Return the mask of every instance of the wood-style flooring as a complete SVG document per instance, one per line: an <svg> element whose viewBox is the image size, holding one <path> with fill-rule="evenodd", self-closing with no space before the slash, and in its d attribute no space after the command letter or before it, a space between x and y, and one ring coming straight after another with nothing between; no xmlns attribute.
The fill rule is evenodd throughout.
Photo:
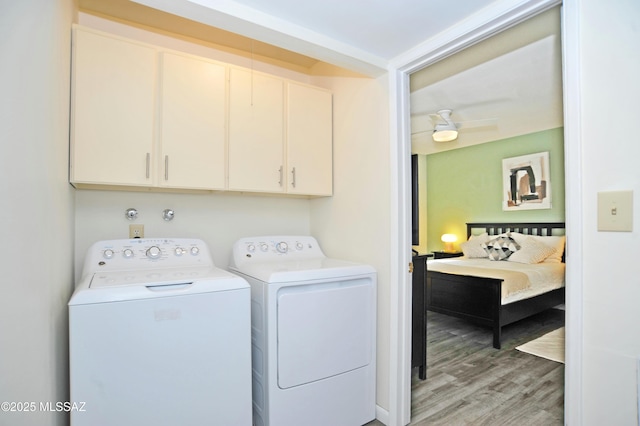
<svg viewBox="0 0 640 426"><path fill-rule="evenodd" d="M533 426L546 426L563 425L564 411L564 364L556 362L518 351L515 347L547 333L564 325L564 310L552 309L503 328L501 350L492 348L492 334L489 328L474 325L466 321L431 312L427 313L427 377L425 381L419 380L416 368L412 375L412 401L411 426L446 425L500 426L504 425ZM378 426L383 424L375 420L366 426Z"/></svg>

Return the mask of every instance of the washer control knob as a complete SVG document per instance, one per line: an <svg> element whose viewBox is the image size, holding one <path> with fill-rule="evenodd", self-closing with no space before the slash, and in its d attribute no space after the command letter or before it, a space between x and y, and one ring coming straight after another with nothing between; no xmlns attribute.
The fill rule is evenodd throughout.
<svg viewBox="0 0 640 426"><path fill-rule="evenodd" d="M276 248L278 252L282 253L286 253L288 250L288 244L285 242L280 242L276 244Z"/></svg>
<svg viewBox="0 0 640 426"><path fill-rule="evenodd" d="M133 250L129 249L125 249L124 251L123 249L123 257L127 259L133 258L134 254Z"/></svg>
<svg viewBox="0 0 640 426"><path fill-rule="evenodd" d="M174 251L174 252L176 256L180 256L187 252L186 251L184 248L180 247L176 247Z"/></svg>
<svg viewBox="0 0 640 426"><path fill-rule="evenodd" d="M161 254L162 254L161 249L157 246L151 246L146 252L147 257L152 259L156 259L160 258Z"/></svg>
<svg viewBox="0 0 640 426"><path fill-rule="evenodd" d="M301 242L297 242L296 245L296 249L299 250L303 250L304 247L302 243Z"/></svg>
<svg viewBox="0 0 640 426"><path fill-rule="evenodd" d="M114 251L110 249L107 249L103 251L103 256L105 259L109 259L113 258L114 254Z"/></svg>
<svg viewBox="0 0 640 426"><path fill-rule="evenodd" d="M199 254L200 250L197 246L192 246L190 250L190 253L195 256Z"/></svg>
<svg viewBox="0 0 640 426"><path fill-rule="evenodd" d="M251 253L255 252L256 247L254 246L256 245L250 244L247 247L247 251Z"/></svg>
<svg viewBox="0 0 640 426"><path fill-rule="evenodd" d="M260 246L260 248L262 252L266 252L267 251L269 247L268 248L268 244L264 243L261 243Z"/></svg>

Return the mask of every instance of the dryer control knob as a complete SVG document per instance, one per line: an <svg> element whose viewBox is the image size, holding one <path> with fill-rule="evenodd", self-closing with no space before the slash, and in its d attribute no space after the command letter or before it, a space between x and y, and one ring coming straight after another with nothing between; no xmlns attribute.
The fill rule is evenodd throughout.
<svg viewBox="0 0 640 426"><path fill-rule="evenodd" d="M282 253L286 253L288 250L288 244L285 242L280 242L276 244L276 248L278 252Z"/></svg>
<svg viewBox="0 0 640 426"><path fill-rule="evenodd" d="M303 250L304 247L302 243L301 242L297 242L296 245L296 249L299 250Z"/></svg>
<svg viewBox="0 0 640 426"><path fill-rule="evenodd" d="M103 251L103 256L105 259L109 259L113 258L114 254L114 251L110 249L107 249Z"/></svg>
<svg viewBox="0 0 640 426"><path fill-rule="evenodd" d="M132 258L134 254L133 250L129 249L125 249L123 252L123 257L127 259L128 259Z"/></svg>
<svg viewBox="0 0 640 426"><path fill-rule="evenodd" d="M247 247L247 251L251 253L255 252L256 247L254 246L256 245L250 244Z"/></svg>
<svg viewBox="0 0 640 426"><path fill-rule="evenodd" d="M269 247L268 244L264 243L261 243L260 246L261 251L265 252L267 251Z"/></svg>
<svg viewBox="0 0 640 426"><path fill-rule="evenodd" d="M151 246L146 252L147 257L154 259L160 258L160 257L162 253L160 248L156 246Z"/></svg>
<svg viewBox="0 0 640 426"><path fill-rule="evenodd" d="M193 246L195 247L191 247L190 252L193 256L198 255L200 250L199 249L197 246Z"/></svg>

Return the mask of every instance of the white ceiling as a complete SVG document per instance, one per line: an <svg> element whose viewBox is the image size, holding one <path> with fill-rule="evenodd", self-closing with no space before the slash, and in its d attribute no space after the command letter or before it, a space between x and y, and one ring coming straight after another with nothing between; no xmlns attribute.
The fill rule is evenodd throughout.
<svg viewBox="0 0 640 426"><path fill-rule="evenodd" d="M399 55L414 46L442 31L493 2L495 0L457 0L453 8L450 0L333 0L311 1L289 0L238 0L233 3L254 9L266 15L307 29L387 61ZM201 4L215 5L219 4L219 0L200 0Z"/></svg>
<svg viewBox="0 0 640 426"><path fill-rule="evenodd" d="M529 1L521 0L456 0L454 5L450 0L324 0L320 1L298 0L132 0L130 1L267 43L367 75L381 75L393 59L441 33L457 27L472 24L482 25L497 15L514 11Z"/></svg>
<svg viewBox="0 0 640 426"><path fill-rule="evenodd" d="M79 0L80 7L95 10L102 14L157 27L169 25L162 17L177 16L182 22L168 30L187 33L199 26L211 30L208 35L199 35L221 45L235 43L234 48L250 47L246 40L255 40L261 43L266 55L295 54L288 59L313 74L313 67L320 61L366 75L374 76L382 74L395 59L446 31L450 32L482 22L489 16L520 7L526 0L418 0L157 0ZM542 15L479 44L433 65L412 76L411 103L413 132L424 130L431 125L425 114L451 108L454 121L495 119L493 127L461 129L458 141L444 145L432 143L429 132L417 134L413 137L414 152L429 153L466 146L562 126L562 98L559 14L557 9ZM138 8L137 14L127 11Z"/></svg>
<svg viewBox="0 0 640 426"><path fill-rule="evenodd" d="M556 7L521 24L412 75L411 81L412 145L413 152L426 154L509 138L563 126L562 77L560 28L559 11ZM428 115L442 109L452 109L452 121L462 123L457 141L444 143L433 142L432 135L433 123ZM485 124L474 128L474 124Z"/></svg>

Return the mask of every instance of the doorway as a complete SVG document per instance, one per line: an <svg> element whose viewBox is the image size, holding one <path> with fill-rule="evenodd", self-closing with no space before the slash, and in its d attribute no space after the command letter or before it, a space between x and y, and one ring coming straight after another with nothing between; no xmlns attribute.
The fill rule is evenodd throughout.
<svg viewBox="0 0 640 426"><path fill-rule="evenodd" d="M408 94L402 94L403 86L409 83L408 75L424 69L428 66L431 70L436 70L438 64L448 58L452 58L449 62L453 61L453 56L463 49L459 46L470 46L480 40L486 39L490 35L494 35L503 29L510 27L517 23L521 23L526 20L522 15L514 20L514 16L502 16L493 22L490 31L485 28L471 30L465 36L450 43L443 43L441 47L426 50L427 54L414 61L407 60L404 70L407 74L400 72L392 78L392 86L397 88L400 101L398 105L398 115L410 116ZM406 377L391 384L397 386L396 390L399 401L404 400L404 413L399 413L397 418L409 419L407 400L402 398L403 393L410 396L410 385ZM559 2L548 2L535 11L529 9L527 19L538 15L559 4ZM409 130L406 122L400 119L398 125L398 135L405 134L409 140ZM410 337L406 332L400 336L399 341L409 341ZM404 296L401 293L399 306L402 306ZM401 163L408 164L408 159L401 161ZM394 413L390 413L392 418L391 424L393 424ZM405 356L400 353L397 360ZM400 320L407 320L400 314ZM461 65L459 69L465 69ZM407 205L411 202L409 198ZM409 259L409 252L406 259ZM499 26L501 30L496 30ZM411 371L407 367L406 371Z"/></svg>

